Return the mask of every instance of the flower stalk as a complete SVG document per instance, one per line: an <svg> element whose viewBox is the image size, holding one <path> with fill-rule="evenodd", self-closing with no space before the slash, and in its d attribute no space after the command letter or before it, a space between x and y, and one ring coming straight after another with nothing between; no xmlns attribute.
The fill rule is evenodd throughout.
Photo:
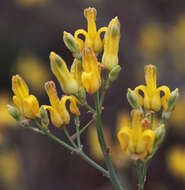
<svg viewBox="0 0 185 190"><path fill-rule="evenodd" d="M61 140L50 132L51 131L47 130L41 126L39 122L35 119L33 119L34 124L43 132L42 135L43 133L59 144L70 151L76 153L78 155L88 163L96 169L99 170L102 174L108 178L109 178L109 172L95 162L90 158L78 147L76 148L68 144Z"/></svg>
<svg viewBox="0 0 185 190"><path fill-rule="evenodd" d="M102 125L101 114L101 110L99 96L99 91L97 91L94 95L95 104L96 108L96 127L99 141L101 149L105 159L105 162L110 174L110 179L112 183L116 190L123 190L123 188L116 174L110 158L109 155L109 151L105 142L105 140Z"/></svg>

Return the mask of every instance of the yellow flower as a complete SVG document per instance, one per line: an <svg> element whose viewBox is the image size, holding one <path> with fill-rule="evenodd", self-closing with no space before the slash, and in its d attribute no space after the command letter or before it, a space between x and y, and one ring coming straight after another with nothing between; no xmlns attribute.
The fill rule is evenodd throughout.
<svg viewBox="0 0 185 190"><path fill-rule="evenodd" d="M113 67L118 64L118 52L119 48L120 34L120 25L119 21L117 17L115 17L115 18L110 21L112 22L110 22L107 30L105 35L104 42L105 40L104 48L104 52L102 60L102 63L106 69L111 70L112 70Z"/></svg>
<svg viewBox="0 0 185 190"><path fill-rule="evenodd" d="M123 126L119 132L118 133L118 139L119 141L123 152L126 152L130 154L134 160L134 156L136 159L141 158L139 159L144 159L146 156L151 154L153 149L153 146L155 138L155 132L150 128L150 124L148 127L148 123L144 122L143 123L143 118L142 113L138 110L133 110L132 113L132 121L131 126L126 126L128 125Z"/></svg>
<svg viewBox="0 0 185 190"><path fill-rule="evenodd" d="M105 27L100 28L97 32L96 24L95 19L96 21L96 9L94 8L88 8L84 10L84 15L87 20L87 26L88 24L87 31L83 30L85 29L80 29L75 32L74 36L78 44L81 51L82 51L84 47L89 47L93 49L96 54L100 53L102 51L103 47L103 41L100 36L101 33L106 31L107 28ZM79 36L81 33L85 38L85 43L81 38L80 40Z"/></svg>
<svg viewBox="0 0 185 190"><path fill-rule="evenodd" d="M170 94L170 89L166 86L162 86L158 88L157 89L156 80L156 67L152 65L146 65L145 68L145 75L146 87L145 85L141 85L135 88L134 90L138 97L141 106L144 105L144 108L147 110L159 111L161 107L162 105L165 111L166 110L168 105L168 102ZM139 91L141 91L144 93L144 97L141 95L140 95ZM160 92L163 92L164 94L161 98L160 96Z"/></svg>
<svg viewBox="0 0 185 190"><path fill-rule="evenodd" d="M58 55L53 52L51 52L50 55L50 61L51 69L54 75L55 75L59 82L63 91L67 94L74 94L78 92L79 87L77 82L74 78L73 74L70 72L69 71L64 60Z"/></svg>
<svg viewBox="0 0 185 190"><path fill-rule="evenodd" d="M70 71L72 74L74 78L78 84L79 87L82 87L82 81L81 77L83 70L82 63L78 60L76 59L75 58L71 67Z"/></svg>
<svg viewBox="0 0 185 190"><path fill-rule="evenodd" d="M65 125L69 123L70 119L70 116L66 108L66 101L69 100L70 102L70 111L74 114L78 115L79 117L80 113L78 107L77 107L75 98L72 96L63 96L60 101L60 99L58 97L55 85L56 84L52 81L50 81L45 84L45 88L47 93L48 94L51 106L49 106L45 105L44 108L49 110L51 117L51 118L53 125L59 128L60 128Z"/></svg>
<svg viewBox="0 0 185 190"><path fill-rule="evenodd" d="M93 94L94 93L100 88L101 84L101 69L98 62L96 57L92 49L90 48L84 48L83 52L82 53L82 64L84 71L82 74L82 83L85 88L89 94Z"/></svg>
<svg viewBox="0 0 185 190"><path fill-rule="evenodd" d="M185 150L183 146L177 145L179 146L172 147L171 150L167 152L167 157L166 155L167 161L167 166L169 170L174 176L179 177L185 181Z"/></svg>
<svg viewBox="0 0 185 190"><path fill-rule="evenodd" d="M34 95L30 95L29 92L29 90L26 84L22 78L18 75L16 75L12 77L12 89L15 95L14 97L13 95L13 102L14 102L16 106L24 117L32 119L36 117L40 117L39 104L37 99Z"/></svg>

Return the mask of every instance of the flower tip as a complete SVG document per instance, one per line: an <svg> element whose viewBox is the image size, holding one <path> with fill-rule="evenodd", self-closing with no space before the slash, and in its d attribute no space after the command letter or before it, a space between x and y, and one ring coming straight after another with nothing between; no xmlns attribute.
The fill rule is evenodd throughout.
<svg viewBox="0 0 185 190"><path fill-rule="evenodd" d="M144 68L146 73L146 71L151 71L153 71L151 70L156 71L156 66L151 64L148 64L150 65L146 65Z"/></svg>
<svg viewBox="0 0 185 190"><path fill-rule="evenodd" d="M56 54L52 51L51 53L50 51L50 57L49 55L50 60L53 60L55 58Z"/></svg>
<svg viewBox="0 0 185 190"><path fill-rule="evenodd" d="M55 83L53 81L49 81L45 83L45 87L46 91L49 89L54 88L55 87Z"/></svg>
<svg viewBox="0 0 185 190"><path fill-rule="evenodd" d="M84 9L84 15L86 18L92 16L96 17L97 12L95 8L91 7Z"/></svg>
<svg viewBox="0 0 185 190"><path fill-rule="evenodd" d="M65 31L63 33L63 37L66 37L69 33Z"/></svg>

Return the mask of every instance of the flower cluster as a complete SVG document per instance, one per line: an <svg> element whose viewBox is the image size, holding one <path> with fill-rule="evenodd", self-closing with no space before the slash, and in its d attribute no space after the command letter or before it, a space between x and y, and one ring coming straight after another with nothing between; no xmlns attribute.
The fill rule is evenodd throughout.
<svg viewBox="0 0 185 190"><path fill-rule="evenodd" d="M45 82L45 88L51 105L47 105L39 106L39 102L35 96L29 94L29 90L23 79L18 75L12 76L12 88L15 95L13 99L17 109L9 106L10 113L17 119L23 120L23 118L30 119L40 118L44 126L48 125L49 121L46 110L50 112L51 121L54 126L60 128L70 122L70 116L66 106L66 101L70 102L69 110L78 117L80 113L78 106L83 105L86 100L86 93L87 91L90 95L96 93L101 86L104 80L102 78L101 73L104 68L108 73L108 81L110 82L116 79L121 68L118 64L118 54L120 35L120 24L118 18L116 17L110 21L108 27L101 27L98 31L96 25L96 8L88 8L84 10L84 15L87 21L87 31L83 29L78 29L73 35L64 31L63 37L64 43L71 52L74 58L73 64L69 70L66 63L61 57L52 51L49 57L51 70L59 82L63 92L67 94L59 98L57 92L54 81ZM102 40L101 35L102 32L106 32ZM80 39L80 35L84 35L84 40ZM101 60L100 54L104 49L104 51Z"/></svg>
<svg viewBox="0 0 185 190"><path fill-rule="evenodd" d="M176 104L178 97L178 89L171 92L167 86L162 86L157 88L156 81L156 67L152 65L145 65L145 77L146 85L141 85L135 88L134 90L128 89L127 98L129 102L133 109L131 113L132 122L129 126L124 124L123 125L118 133L118 139L120 143L121 147L123 151L130 154L132 159L135 160L141 159L142 160L146 160L152 157L156 150L157 150L163 139L165 134L165 128L166 120L168 120ZM161 122L157 117L157 113L162 109ZM161 92L163 93L161 97Z"/></svg>

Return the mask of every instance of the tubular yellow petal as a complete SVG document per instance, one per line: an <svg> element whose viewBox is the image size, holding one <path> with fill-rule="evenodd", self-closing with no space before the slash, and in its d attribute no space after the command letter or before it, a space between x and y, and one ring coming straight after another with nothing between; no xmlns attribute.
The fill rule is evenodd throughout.
<svg viewBox="0 0 185 190"><path fill-rule="evenodd" d="M145 147L145 151L149 154L152 152L153 148L153 146L155 138L155 132L152 130L148 129L144 131L142 136L141 141Z"/></svg>
<svg viewBox="0 0 185 190"><path fill-rule="evenodd" d="M144 103L144 100L143 95L142 97L139 93L139 89L140 90L144 93L144 97L147 93L146 88L146 86L142 85L140 85L134 89L135 94L138 96L139 102L142 107Z"/></svg>
<svg viewBox="0 0 185 190"><path fill-rule="evenodd" d="M71 67L71 73L72 73L74 78L77 82L79 87L82 87L82 82L81 77L83 70L82 63L76 59L75 58Z"/></svg>
<svg viewBox="0 0 185 190"><path fill-rule="evenodd" d="M101 80L100 75L96 75L96 74L91 72L89 73L83 72L82 75L82 81L83 85L88 93L91 94L93 94L100 88L101 84Z"/></svg>
<svg viewBox="0 0 185 190"><path fill-rule="evenodd" d="M105 34L104 43L104 53L102 59L102 63L106 69L111 70L112 70L113 67L118 64L118 53L120 37L120 25L119 21L117 17L113 18L109 24L109 25Z"/></svg>
<svg viewBox="0 0 185 190"><path fill-rule="evenodd" d="M59 108L57 107L60 106L60 101L58 97L58 95L56 89L55 83L53 81L49 81L45 83L45 89L48 95L51 106L55 108L55 109Z"/></svg>
<svg viewBox="0 0 185 190"><path fill-rule="evenodd" d="M50 113L51 120L54 126L58 128L60 128L65 125L69 123L70 117L67 111L65 114L65 117L61 117L61 114L51 106L44 106L46 110L47 109L48 109Z"/></svg>
<svg viewBox="0 0 185 190"><path fill-rule="evenodd" d="M34 119L34 116L36 116L40 118L40 116L39 103L37 99L34 95L31 94L29 97L30 107L32 108L33 116Z"/></svg>
<svg viewBox="0 0 185 190"><path fill-rule="evenodd" d="M142 114L140 110L134 110L131 112L132 118L131 128L132 130L132 136L131 145L130 147L132 151L136 151L137 144L138 144L140 137L143 131L143 127L141 122L143 117L142 118Z"/></svg>
<svg viewBox="0 0 185 190"><path fill-rule="evenodd" d="M12 77L12 89L15 95L21 98L28 97L29 95L29 90L25 82L19 75L16 75Z"/></svg>
<svg viewBox="0 0 185 190"><path fill-rule="evenodd" d="M94 38L95 34L96 36L96 30L97 32L96 27L96 21L95 23L96 19L96 15L97 13L95 8L90 8L90 7L84 10L84 15L87 20L88 28L88 34L90 38Z"/></svg>
<svg viewBox="0 0 185 190"><path fill-rule="evenodd" d="M152 91L156 89L156 67L153 65L146 65L145 68L145 77L146 85L148 89L148 91L154 92Z"/></svg>
<svg viewBox="0 0 185 190"><path fill-rule="evenodd" d="M39 103L37 99L34 95L30 95L29 97L24 100L24 105L25 103L24 109L25 107L24 112L25 110L25 116L29 118L35 118L35 116L39 117L40 119L40 116Z"/></svg>
<svg viewBox="0 0 185 190"><path fill-rule="evenodd" d="M84 36L86 40L87 34L87 32L85 30L81 29L78 30L76 30L74 35L76 42L77 42L80 49L80 51L82 51L84 47L84 41L78 37L80 34Z"/></svg>
<svg viewBox="0 0 185 190"><path fill-rule="evenodd" d="M166 86L162 86L158 88L157 87L157 92L158 90L160 94L160 91L163 91L164 92L164 96L161 97L161 103L165 111L167 109L169 97L170 97L170 93L171 93L169 88Z"/></svg>
<svg viewBox="0 0 185 190"><path fill-rule="evenodd" d="M51 52L50 55L50 61L51 69L54 75L55 75L61 86L63 91L68 94L75 94L78 90L78 85L73 76L69 71L66 65L66 64L62 58L53 52Z"/></svg>
<svg viewBox="0 0 185 190"><path fill-rule="evenodd" d="M101 84L101 75L100 77L101 72L100 72L101 70L98 64L97 58L96 57L92 49L90 48L84 48L83 52L82 53L82 63L84 71L82 74L82 83L85 88L86 89L88 93L92 94L94 93L100 88Z"/></svg>
<svg viewBox="0 0 185 190"><path fill-rule="evenodd" d="M98 31L97 33L99 37L101 34L102 33L107 31L107 27L101 27Z"/></svg>
<svg viewBox="0 0 185 190"><path fill-rule="evenodd" d="M139 128L137 127L141 125L142 115L142 114L140 110L132 110L131 114L132 118L132 124L131 122L132 128L132 129L137 128Z"/></svg>
<svg viewBox="0 0 185 190"><path fill-rule="evenodd" d="M65 105L67 100L71 101L70 102L70 107L69 107L71 112L76 115L79 116L80 114L80 112L77 106L77 103L75 97L71 96L63 96L61 99L61 104L64 104Z"/></svg>
<svg viewBox="0 0 185 190"><path fill-rule="evenodd" d="M121 146L122 151L125 152L126 152L130 142L131 138L131 129L127 127L125 127L121 129L118 133L118 140Z"/></svg>
<svg viewBox="0 0 185 190"><path fill-rule="evenodd" d="M159 111L161 107L161 106L160 91L155 90L154 94L153 92L153 97L151 97L151 109L154 111Z"/></svg>

